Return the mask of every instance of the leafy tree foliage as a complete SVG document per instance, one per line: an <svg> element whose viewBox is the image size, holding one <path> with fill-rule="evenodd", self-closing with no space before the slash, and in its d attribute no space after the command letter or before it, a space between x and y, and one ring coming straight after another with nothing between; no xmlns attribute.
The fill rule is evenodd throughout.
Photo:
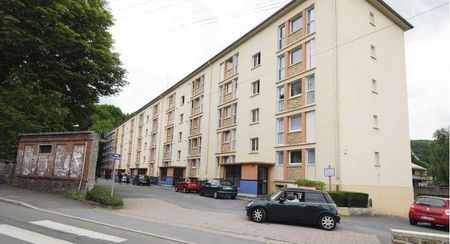
<svg viewBox="0 0 450 244"><path fill-rule="evenodd" d="M414 153L417 156L418 160L422 161L422 163L426 163L427 165L431 163L431 140L412 140L410 141L411 149Z"/></svg>
<svg viewBox="0 0 450 244"><path fill-rule="evenodd" d="M94 109L94 104L102 96L107 96L117 93L127 83L124 79L125 70L121 66L118 54L112 50L112 38L107 29L114 23L104 0L51 0L3 0L0 5L0 158L14 159L18 133L72 130L75 124L81 125L79 129L88 129L90 116Z"/></svg>
<svg viewBox="0 0 450 244"><path fill-rule="evenodd" d="M449 130L445 128L441 128L435 132L433 136L435 140L431 144L431 150L432 154L431 159L431 172L430 172L433 177L434 182L438 185L443 186L449 186Z"/></svg>
<svg viewBox="0 0 450 244"><path fill-rule="evenodd" d="M93 130L103 138L107 135L107 133L120 123L125 117L125 114L122 113L121 109L113 105L101 104L96 104L94 107L94 112L91 114L90 119L91 124L88 130Z"/></svg>

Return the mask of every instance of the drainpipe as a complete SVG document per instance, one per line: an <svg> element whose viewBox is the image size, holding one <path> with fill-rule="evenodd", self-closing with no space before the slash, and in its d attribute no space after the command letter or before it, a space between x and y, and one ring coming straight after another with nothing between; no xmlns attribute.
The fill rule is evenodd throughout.
<svg viewBox="0 0 450 244"><path fill-rule="evenodd" d="M335 51L335 84L334 88L335 104L335 152L336 172L337 170L336 177L337 181L336 182L339 186L341 182L341 175L340 152L340 123L339 100L339 76L338 69L339 65L338 58L338 25L337 20L338 22L337 13L337 0L334 0L334 17Z"/></svg>

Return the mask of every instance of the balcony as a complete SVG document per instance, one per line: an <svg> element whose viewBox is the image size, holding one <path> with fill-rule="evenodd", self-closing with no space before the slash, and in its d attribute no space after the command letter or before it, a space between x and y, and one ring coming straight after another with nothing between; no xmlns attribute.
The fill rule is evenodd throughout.
<svg viewBox="0 0 450 244"><path fill-rule="evenodd" d="M193 97L203 92L204 90L204 88L200 86L199 87L193 88L192 93L192 95Z"/></svg>
<svg viewBox="0 0 450 244"><path fill-rule="evenodd" d="M192 128L190 131L190 134L191 136L196 135L201 133L201 131L200 127L194 127L196 128Z"/></svg>
<svg viewBox="0 0 450 244"><path fill-rule="evenodd" d="M197 147L193 148L191 148L190 151L189 155L192 156L199 156L201 152L201 148Z"/></svg>
<svg viewBox="0 0 450 244"><path fill-rule="evenodd" d="M229 143L224 143L223 145L222 143L221 149L221 153L225 153L233 151L231 149L231 144Z"/></svg>
<svg viewBox="0 0 450 244"><path fill-rule="evenodd" d="M195 107L193 107L191 111L191 116L197 115L198 114L202 112L201 107L199 106Z"/></svg>
<svg viewBox="0 0 450 244"><path fill-rule="evenodd" d="M288 35L287 40L287 45L290 45L295 42L301 39L303 32L303 28L300 28L300 29Z"/></svg>

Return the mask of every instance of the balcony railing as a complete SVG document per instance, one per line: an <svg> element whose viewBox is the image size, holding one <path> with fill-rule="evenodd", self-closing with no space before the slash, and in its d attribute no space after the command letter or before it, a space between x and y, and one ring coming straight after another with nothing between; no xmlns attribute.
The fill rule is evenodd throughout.
<svg viewBox="0 0 450 244"><path fill-rule="evenodd" d="M302 62L300 62L295 64L294 64L288 67L287 70L287 75L288 77L298 74L303 70L301 70L302 64Z"/></svg>

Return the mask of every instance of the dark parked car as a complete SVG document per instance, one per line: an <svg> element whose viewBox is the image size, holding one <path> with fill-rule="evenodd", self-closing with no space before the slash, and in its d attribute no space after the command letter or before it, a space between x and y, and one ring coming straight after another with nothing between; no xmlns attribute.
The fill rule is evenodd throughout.
<svg viewBox="0 0 450 244"><path fill-rule="evenodd" d="M216 199L221 197L235 199L237 195L237 190L236 186L234 186L232 182L220 179L214 179L212 180L208 180L203 182L202 186L200 188L199 192L201 196L205 195L209 196L213 196Z"/></svg>
<svg viewBox="0 0 450 244"><path fill-rule="evenodd" d="M423 222L430 223L433 225L444 225L447 229L449 225L449 218L450 212L449 199L445 198L429 196L420 196L416 198L409 211L409 221L411 225L415 225L419 222Z"/></svg>
<svg viewBox="0 0 450 244"><path fill-rule="evenodd" d="M148 186L150 185L150 181L149 176L145 175L140 175L138 176L134 176L133 179L132 184L135 185L144 185Z"/></svg>
<svg viewBox="0 0 450 244"><path fill-rule="evenodd" d="M278 190L263 200L251 201L247 204L246 208L247 216L252 220L260 223L266 221L266 220L275 221L317 225L323 229L328 230L333 230L340 221L340 217L337 211L337 206L329 195L328 193L316 190L296 188L287 188Z"/></svg>
<svg viewBox="0 0 450 244"><path fill-rule="evenodd" d="M185 193L192 191L199 192L200 186L201 186L199 180L198 182L198 178L192 177L186 177L188 178L183 178L179 181L176 183L175 188L176 192L181 191Z"/></svg>

